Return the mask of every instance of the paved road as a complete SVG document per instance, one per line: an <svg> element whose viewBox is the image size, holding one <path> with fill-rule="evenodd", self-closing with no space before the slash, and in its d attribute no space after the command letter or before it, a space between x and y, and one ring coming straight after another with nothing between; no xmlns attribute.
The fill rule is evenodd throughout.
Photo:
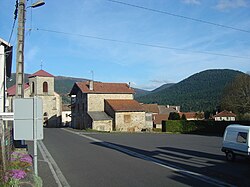
<svg viewBox="0 0 250 187"><path fill-rule="evenodd" d="M54 129L44 129L45 133L44 141L39 143L40 152L39 153L39 174L43 179L45 187L62 186L156 186L224 186L230 184L240 186L248 185L249 170L249 162L243 159L239 159L234 163L227 163L222 152L220 151L221 137L215 137L188 135L145 134L99 133L95 133L73 132L68 129Z"/></svg>

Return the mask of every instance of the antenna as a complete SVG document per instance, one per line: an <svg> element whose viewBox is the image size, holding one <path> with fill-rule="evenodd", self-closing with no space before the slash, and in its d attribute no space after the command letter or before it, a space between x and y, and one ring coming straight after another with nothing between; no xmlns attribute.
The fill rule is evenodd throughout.
<svg viewBox="0 0 250 187"><path fill-rule="evenodd" d="M91 69L92 81L94 81L94 71L92 70Z"/></svg>

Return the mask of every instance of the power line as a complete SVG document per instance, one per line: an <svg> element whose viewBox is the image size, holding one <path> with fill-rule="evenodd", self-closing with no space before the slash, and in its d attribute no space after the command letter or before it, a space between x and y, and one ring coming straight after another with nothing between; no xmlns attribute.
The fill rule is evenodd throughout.
<svg viewBox="0 0 250 187"><path fill-rule="evenodd" d="M118 43L129 44L138 45L146 47L150 47L163 49L181 51L195 53L205 54L210 55L228 57L233 58L246 59L250 60L250 57L239 56L235 55L230 55L221 53L217 53L205 51L199 51L191 50L180 48L173 47L167 46L158 45L154 44L148 44L139 42L135 42L119 40L116 39L106 38L95 36L80 34L67 32L52 30L38 28L35 30L40 31L48 32L52 33L68 35L77 36L88 38L105 41L113 42Z"/></svg>
<svg viewBox="0 0 250 187"><path fill-rule="evenodd" d="M154 9L142 6L131 4L115 0L105 0L107 1L124 5L128 6L145 10L158 13L165 14L167 15L176 17L193 21L199 22L205 24L213 25L214 26L221 27L238 31L250 34L250 31L239 28L234 27L225 25L212 22L207 21L205 20L189 17L172 13L165 11Z"/></svg>
<svg viewBox="0 0 250 187"><path fill-rule="evenodd" d="M14 30L17 17L18 11L18 0L16 0L15 8L14 15L14 19L12 27L10 36L8 41L9 45L13 34L13 30Z"/></svg>

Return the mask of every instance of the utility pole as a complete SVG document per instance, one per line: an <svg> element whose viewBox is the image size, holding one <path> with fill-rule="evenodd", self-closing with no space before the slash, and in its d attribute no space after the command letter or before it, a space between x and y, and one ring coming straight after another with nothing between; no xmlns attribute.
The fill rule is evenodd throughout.
<svg viewBox="0 0 250 187"><path fill-rule="evenodd" d="M25 8L26 0L19 0L18 9L18 40L16 56L16 98L24 98L24 43L25 25Z"/></svg>

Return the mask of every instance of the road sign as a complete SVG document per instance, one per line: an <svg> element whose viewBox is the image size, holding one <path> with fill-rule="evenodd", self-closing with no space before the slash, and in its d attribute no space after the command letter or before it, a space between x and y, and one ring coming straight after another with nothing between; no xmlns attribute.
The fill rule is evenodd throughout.
<svg viewBox="0 0 250 187"><path fill-rule="evenodd" d="M14 140L42 140L43 138L43 123L42 114L43 116L42 107L42 99L37 97L33 97L35 98L18 98L14 99Z"/></svg>

